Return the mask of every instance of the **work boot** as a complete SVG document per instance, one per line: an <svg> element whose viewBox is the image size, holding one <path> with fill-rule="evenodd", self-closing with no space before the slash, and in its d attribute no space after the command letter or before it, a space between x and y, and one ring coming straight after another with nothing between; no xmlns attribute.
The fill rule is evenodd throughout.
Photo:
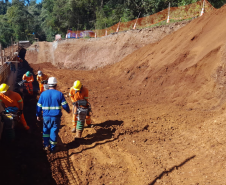
<svg viewBox="0 0 226 185"><path fill-rule="evenodd" d="M87 124L87 128L93 128L95 126L93 124L89 124L88 126Z"/></svg>
<svg viewBox="0 0 226 185"><path fill-rule="evenodd" d="M76 133L76 128L74 127L71 131L72 133Z"/></svg>

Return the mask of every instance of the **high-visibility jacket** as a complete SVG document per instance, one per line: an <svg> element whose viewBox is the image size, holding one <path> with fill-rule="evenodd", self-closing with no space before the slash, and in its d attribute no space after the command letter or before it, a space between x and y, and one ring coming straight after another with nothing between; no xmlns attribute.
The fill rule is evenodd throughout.
<svg viewBox="0 0 226 185"><path fill-rule="evenodd" d="M21 97L18 93L12 91L8 90L9 91L10 91L10 95L8 96L7 96L2 93L0 93L0 102L2 102L5 106L6 107L18 107L16 108L20 109L20 105L21 103L23 107L23 101Z"/></svg>
<svg viewBox="0 0 226 185"><path fill-rule="evenodd" d="M69 96L71 97L71 101L73 102L77 102L75 101L86 99L88 102L88 90L87 88L83 86L81 90L76 93L76 91L72 86L70 89ZM72 121L73 126L76 127L77 123L77 114L73 114ZM86 116L86 123L87 125L91 124L91 120L90 116Z"/></svg>
<svg viewBox="0 0 226 185"><path fill-rule="evenodd" d="M72 86L70 89L69 96L71 97L71 101L74 102L78 101L79 100L86 99L88 102L88 90L87 88L83 86L81 90L76 93L76 91Z"/></svg>
<svg viewBox="0 0 226 185"><path fill-rule="evenodd" d="M21 97L19 94L10 90L7 90L10 91L10 94L7 96L2 93L0 93L0 102L2 102L4 104L5 107L17 107L20 110L21 107L23 107L23 101ZM27 131L30 127L27 125L26 120L25 121L24 114L22 113L20 117L20 121ZM22 105L20 108L20 105Z"/></svg>
<svg viewBox="0 0 226 185"><path fill-rule="evenodd" d="M33 75L29 76L29 77L25 75L27 74L24 74L22 78L22 80L27 80L27 82L33 82L34 80Z"/></svg>
<svg viewBox="0 0 226 185"><path fill-rule="evenodd" d="M44 74L41 76L37 75L37 80L40 84L43 80L47 80L48 78L48 76Z"/></svg>
<svg viewBox="0 0 226 185"><path fill-rule="evenodd" d="M60 117L62 116L61 107L62 107L68 112L70 112L70 108L69 108L68 104L65 99L63 93L54 89L49 89L51 90L44 91L41 95L39 99L37 104L36 115L37 116L39 117L43 110L43 117Z"/></svg>

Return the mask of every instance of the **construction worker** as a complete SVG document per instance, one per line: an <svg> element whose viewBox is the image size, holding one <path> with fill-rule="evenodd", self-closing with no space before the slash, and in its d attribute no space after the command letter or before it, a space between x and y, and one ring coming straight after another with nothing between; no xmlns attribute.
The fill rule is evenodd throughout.
<svg viewBox="0 0 226 185"><path fill-rule="evenodd" d="M43 110L43 132L44 148L47 152L48 149L50 144L50 152L55 152L57 141L58 134L61 120L62 113L61 110L61 106L69 113L71 112L67 102L66 101L63 94L60 91L56 90L57 85L57 81L55 77L49 77L48 82L49 90L45 91L41 94L37 104L37 110L36 112L37 120L40 121L40 117Z"/></svg>
<svg viewBox="0 0 226 185"><path fill-rule="evenodd" d="M30 95L33 95L33 87L32 83L34 80L32 73L29 71L28 71L23 75L22 80L26 80L27 82L26 84L25 82L26 89Z"/></svg>
<svg viewBox="0 0 226 185"><path fill-rule="evenodd" d="M42 71L38 71L37 80L39 84L40 94L44 91L44 87L45 81L49 80L48 79L48 76L42 73Z"/></svg>
<svg viewBox="0 0 226 185"><path fill-rule="evenodd" d="M6 84L4 83L0 85L0 101L3 107L3 108L12 107L17 107L19 111L18 113L20 116L20 122L26 130L30 131L30 127L28 126L24 117L23 110L23 101L20 95L17 93L10 90L9 91L9 86Z"/></svg>
<svg viewBox="0 0 226 185"><path fill-rule="evenodd" d="M83 130L79 129L78 124L80 124L79 122L77 125L77 107L76 102L79 100L86 100L88 104L88 89L82 85L82 83L78 80L74 82L73 87L70 88L69 96L70 96L72 103L74 107L74 109L72 121L73 126L72 133L76 133L76 137L80 138ZM91 119L89 113L88 114L86 117L86 123L88 127L92 127L91 123ZM76 128L77 126L77 130L76 132ZM84 126L83 127L84 129Z"/></svg>

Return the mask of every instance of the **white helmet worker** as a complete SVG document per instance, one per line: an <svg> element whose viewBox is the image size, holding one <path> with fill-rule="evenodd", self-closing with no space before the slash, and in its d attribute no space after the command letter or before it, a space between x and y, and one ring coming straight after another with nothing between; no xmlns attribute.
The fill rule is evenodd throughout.
<svg viewBox="0 0 226 185"><path fill-rule="evenodd" d="M38 73L39 76L42 76L42 71L39 70Z"/></svg>
<svg viewBox="0 0 226 185"><path fill-rule="evenodd" d="M57 85L57 79L54 77L50 77L48 80L48 85L49 87L53 87L53 86Z"/></svg>

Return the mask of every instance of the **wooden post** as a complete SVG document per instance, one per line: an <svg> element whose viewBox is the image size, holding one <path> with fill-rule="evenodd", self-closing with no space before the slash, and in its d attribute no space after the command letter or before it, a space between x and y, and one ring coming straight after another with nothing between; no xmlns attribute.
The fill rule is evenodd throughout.
<svg viewBox="0 0 226 185"><path fill-rule="evenodd" d="M12 38L11 36L11 41L10 54L10 62L12 60L13 52L13 43Z"/></svg>
<svg viewBox="0 0 226 185"><path fill-rule="evenodd" d="M19 40L17 43L17 50L19 56Z"/></svg>
<svg viewBox="0 0 226 185"><path fill-rule="evenodd" d="M5 58L5 50L2 50L3 54L2 55L3 60L2 61L2 65L3 65L5 61L4 62Z"/></svg>

